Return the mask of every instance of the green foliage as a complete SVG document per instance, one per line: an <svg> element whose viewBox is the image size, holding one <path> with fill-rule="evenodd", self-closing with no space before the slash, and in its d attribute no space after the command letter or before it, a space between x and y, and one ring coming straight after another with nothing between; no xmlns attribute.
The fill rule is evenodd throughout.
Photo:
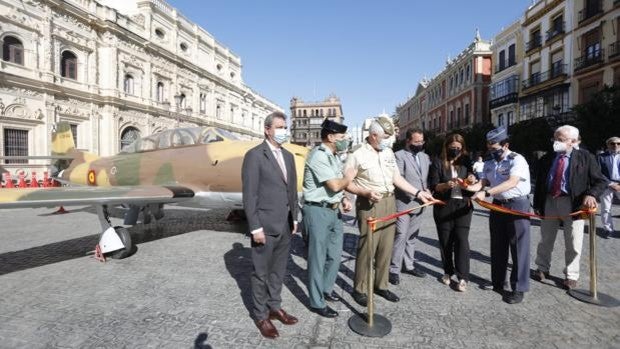
<svg viewBox="0 0 620 349"><path fill-rule="evenodd" d="M612 87L605 86L603 90L596 94L589 102L574 106L573 109L577 116L576 124L575 126L579 128L583 143L590 151L594 151L600 148L605 148L605 140L612 136L620 136L620 87L616 86Z"/></svg>

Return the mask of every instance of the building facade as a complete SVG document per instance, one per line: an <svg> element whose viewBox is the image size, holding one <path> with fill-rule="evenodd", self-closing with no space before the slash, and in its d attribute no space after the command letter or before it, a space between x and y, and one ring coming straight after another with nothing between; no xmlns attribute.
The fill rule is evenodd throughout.
<svg viewBox="0 0 620 349"><path fill-rule="evenodd" d="M572 83L571 85L573 49L573 0L540 0L527 9L524 16L522 28L524 41L524 56L522 74L519 117L519 121L541 117L550 118L555 118L560 122L570 117L573 103L571 96Z"/></svg>
<svg viewBox="0 0 620 349"><path fill-rule="evenodd" d="M490 122L488 105L489 91L489 85L491 80L492 58L491 43L481 39L477 31L473 42L463 51L453 59L448 59L445 68L436 76L428 81L424 81L419 84L416 94L401 106L397 107L397 118L400 122L399 126L402 130L410 126L419 126L424 130L432 131L439 134L444 134L458 129L469 128L476 124Z"/></svg>
<svg viewBox="0 0 620 349"><path fill-rule="evenodd" d="M162 0L34 0L28 1L0 0L0 40L2 44L2 59L0 69L0 155L50 155L50 136L54 123L67 120L72 126L77 147L102 156L113 154L135 139L172 127L212 125L226 129L246 139L262 137L262 120L268 114L280 108L243 83L241 59L221 44L211 35ZM5 167L8 171L44 167L44 163L33 160L27 163L10 159Z"/></svg>
<svg viewBox="0 0 620 349"><path fill-rule="evenodd" d="M573 82L572 99L577 104L588 102L594 94L602 89L604 85L615 85L620 86L620 0L574 0L573 22L575 26L573 31L574 43L572 51L574 59L573 64Z"/></svg>
<svg viewBox="0 0 620 349"><path fill-rule="evenodd" d="M496 126L508 126L518 121L519 109L518 101L520 89L520 84L522 72L523 56L523 41L521 33L521 20L518 20L506 28L495 37L491 49L493 51L494 73L491 79L491 85L489 91L489 105L491 116L491 122Z"/></svg>
<svg viewBox="0 0 620 349"><path fill-rule="evenodd" d="M295 144L311 147L321 143L320 130L321 132L321 125L326 118L339 123L344 123L344 117L340 100L337 96L331 95L323 101L317 102L305 102L301 99L297 97L293 97L290 104L291 120L291 142Z"/></svg>

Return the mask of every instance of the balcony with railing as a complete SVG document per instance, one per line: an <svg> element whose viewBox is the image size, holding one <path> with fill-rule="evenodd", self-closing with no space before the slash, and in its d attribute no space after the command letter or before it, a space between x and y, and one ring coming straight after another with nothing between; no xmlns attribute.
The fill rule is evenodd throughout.
<svg viewBox="0 0 620 349"><path fill-rule="evenodd" d="M560 24L553 26L555 27L548 30L547 29L546 36L546 41L549 41L565 33L565 22L561 22Z"/></svg>
<svg viewBox="0 0 620 349"><path fill-rule="evenodd" d="M508 61L498 64L495 65L495 73L498 73L515 65L516 65L516 61L514 60L508 60Z"/></svg>
<svg viewBox="0 0 620 349"><path fill-rule="evenodd" d="M574 70L577 71L590 67L597 65L603 62L604 58L604 49L599 49L593 51L587 52L582 56L575 59L574 67L575 66Z"/></svg>
<svg viewBox="0 0 620 349"><path fill-rule="evenodd" d="M608 59L616 59L620 58L620 41L618 41L609 45L608 54ZM617 1L620 2L620 0Z"/></svg>
<svg viewBox="0 0 620 349"><path fill-rule="evenodd" d="M603 13L602 2L601 0L596 1L586 1L586 5L583 9L579 11L578 16L578 23L580 24L585 21L598 15Z"/></svg>
<svg viewBox="0 0 620 349"><path fill-rule="evenodd" d="M540 73L535 73L531 74L529 79L527 79L522 82L522 86L524 90L541 84L547 81L549 81L559 77L567 75L567 64L556 64L550 70Z"/></svg>
<svg viewBox="0 0 620 349"><path fill-rule="evenodd" d="M532 40L526 43L526 52L529 52L533 50L542 46L542 38L540 34L538 34L534 36Z"/></svg>

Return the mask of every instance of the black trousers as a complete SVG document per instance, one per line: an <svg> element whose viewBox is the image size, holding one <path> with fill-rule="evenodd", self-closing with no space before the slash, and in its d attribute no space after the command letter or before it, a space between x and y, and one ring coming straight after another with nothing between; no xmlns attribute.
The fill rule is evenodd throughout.
<svg viewBox="0 0 620 349"><path fill-rule="evenodd" d="M436 224L444 273L450 275L456 274L459 279L469 280L470 260L470 248L468 239L473 209L469 200L448 199L445 207L434 206L433 216Z"/></svg>
<svg viewBox="0 0 620 349"><path fill-rule="evenodd" d="M522 217L491 211L489 217L491 245L491 277L493 286L502 289L506 278L509 252L512 259L512 270L510 276L510 283L513 291L518 291L525 292L529 291L530 251L530 219ZM493 202L508 208L524 212L529 212L530 204L529 199L524 198L507 203Z"/></svg>
<svg viewBox="0 0 620 349"><path fill-rule="evenodd" d="M251 279L251 283L253 303L253 315L256 320L262 320L267 319L270 311L275 311L281 308L281 292L290 252L290 241L291 231L284 232L277 236L265 235L266 239L265 244L257 244L252 241L252 253L253 271Z"/></svg>

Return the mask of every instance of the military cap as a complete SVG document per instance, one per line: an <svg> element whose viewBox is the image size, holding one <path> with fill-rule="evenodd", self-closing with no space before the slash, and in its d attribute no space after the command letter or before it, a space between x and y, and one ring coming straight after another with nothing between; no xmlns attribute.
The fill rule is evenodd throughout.
<svg viewBox="0 0 620 349"><path fill-rule="evenodd" d="M322 124L321 126L322 128L330 133L346 133L347 129L347 126L328 119L325 119Z"/></svg>
<svg viewBox="0 0 620 349"><path fill-rule="evenodd" d="M392 122L388 117L383 116L378 118L376 120L383 129L386 134L390 136L394 134L394 126Z"/></svg>
<svg viewBox="0 0 620 349"><path fill-rule="evenodd" d="M492 143L498 143L504 140L508 139L508 135L506 127L502 126L500 126L488 132L486 135L487 142Z"/></svg>
<svg viewBox="0 0 620 349"><path fill-rule="evenodd" d="M606 144L615 143L620 142L620 137L616 137L615 136L611 137L606 140Z"/></svg>

